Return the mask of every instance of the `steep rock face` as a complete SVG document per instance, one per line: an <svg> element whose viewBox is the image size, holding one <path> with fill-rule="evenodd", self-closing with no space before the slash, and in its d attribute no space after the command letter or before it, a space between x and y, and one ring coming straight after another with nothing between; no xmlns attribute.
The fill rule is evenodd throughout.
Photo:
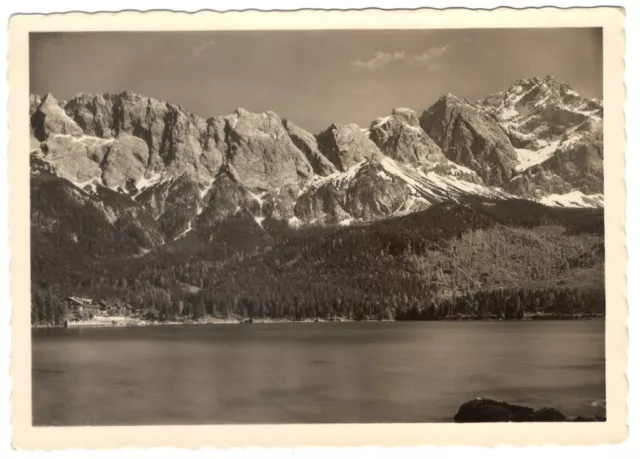
<svg viewBox="0 0 640 459"><path fill-rule="evenodd" d="M552 141L561 136L569 129L580 124L591 118L602 118L602 105L599 100L582 98L572 87L549 76L542 78L538 77L525 80L519 80L505 91L493 94L478 102L479 106L492 116L505 129L515 148L526 148L534 151L544 146L545 141Z"/></svg>
<svg viewBox="0 0 640 459"><path fill-rule="evenodd" d="M300 151L304 154L311 165L315 174L322 176L326 176L336 172L336 168L321 152L316 138L310 133L297 126L289 120L284 120L283 124L293 142Z"/></svg>
<svg viewBox="0 0 640 459"><path fill-rule="evenodd" d="M195 118L195 122L200 134L200 141L202 148L202 154L199 159L200 163L209 174L211 176L215 176L219 171L224 161L225 154L227 149L225 129L226 125L225 117L213 117L206 120Z"/></svg>
<svg viewBox="0 0 640 459"><path fill-rule="evenodd" d="M114 137L124 133L141 139L147 144L149 155L148 168L151 173L158 173L166 169L181 171L188 169L198 170L201 165L199 160L203 154L201 139L207 124L181 107L151 98L127 92L119 94L101 94L95 95L81 94L70 100L64 107L65 111L86 134L106 138ZM208 149L203 161L214 170L221 161L215 159L219 156L213 149Z"/></svg>
<svg viewBox="0 0 640 459"><path fill-rule="evenodd" d="M534 182L524 184L533 174L522 174L517 177L519 192L526 197L543 197L550 194L557 194L559 181L565 181L563 188L567 194L575 190L586 195L603 194L603 147L602 124L603 111L601 101L582 97L568 85L550 76L542 78L520 80L506 90L492 95L480 101L479 105L496 120L508 135L516 149L519 162L517 169L521 171L533 170ZM508 191L514 186L509 183L503 187Z"/></svg>
<svg viewBox="0 0 640 459"><path fill-rule="evenodd" d="M33 110L30 118L33 135L39 140L43 141L53 134L63 134L75 136L80 136L84 133L80 126L76 123L68 116L55 98L51 94L47 94L41 100L38 96L30 99L30 111Z"/></svg>
<svg viewBox="0 0 640 459"><path fill-rule="evenodd" d="M548 194L563 195L572 191L571 184L566 181L561 177L547 170L542 166L535 166L528 169L524 172L514 177L509 181L503 185L502 189L508 193L518 196L522 196L539 200Z"/></svg>
<svg viewBox="0 0 640 459"><path fill-rule="evenodd" d="M517 156L507 136L494 120L479 108L468 102L451 95L446 95L441 98L431 107L423 113L420 122L425 131L441 148L444 153L450 160L474 170L489 185L499 185L513 176L513 170L517 164Z"/></svg>
<svg viewBox="0 0 640 459"><path fill-rule="evenodd" d="M480 196L492 199L502 199L505 193L465 180L466 176L474 174L463 170L457 177L455 167L440 171L436 168L428 171L395 161L391 158L382 156L357 163L345 172L338 172L327 177L317 177L306 186L296 203L295 214L301 221L309 223L346 224L355 221L368 221L411 213L428 208L434 203L445 202L459 202L470 196Z"/></svg>
<svg viewBox="0 0 640 459"><path fill-rule="evenodd" d="M146 143L140 139L129 135L122 135L114 139L110 146L106 154L101 161L102 173L102 179L105 185L110 188L115 189L131 190L135 188L136 183L143 177L149 158L149 151Z"/></svg>
<svg viewBox="0 0 640 459"><path fill-rule="evenodd" d="M35 150L32 154L49 164L52 170L62 177L75 183L80 183L100 178L101 172L100 164L110 147L111 142L96 138L83 139L64 134L50 135L49 139L39 145L39 149Z"/></svg>
<svg viewBox="0 0 640 459"><path fill-rule="evenodd" d="M167 240L174 239L191 228L191 223L197 215L199 211L200 191L197 182L192 175L185 173L176 177L162 181L144 190L136 196L136 202L142 204L151 211L154 218L165 235Z"/></svg>
<svg viewBox="0 0 640 459"><path fill-rule="evenodd" d="M411 109L403 108L393 109L392 115L374 121L369 130L370 138L380 149L386 155L398 161L414 165L433 165L446 163L447 160L439 146L430 138L420 126L417 113Z"/></svg>
<svg viewBox="0 0 640 459"><path fill-rule="evenodd" d="M233 166L227 164L222 166L217 176L206 186L200 190L200 201L196 212L196 216L191 225L194 229L202 230L206 233L223 222L232 219L238 223L249 217L261 228L265 220L283 221L293 217L294 213L293 209L298 192L297 185L283 187L270 191L253 192L243 185L238 172Z"/></svg>
<svg viewBox="0 0 640 459"><path fill-rule="evenodd" d="M540 199L549 194L562 194L577 191L587 195L604 194L603 139L600 124L600 129L591 126L581 133L573 132L558 143L557 147L549 158L538 164L529 167L502 186L505 191L521 196Z"/></svg>
<svg viewBox="0 0 640 459"><path fill-rule="evenodd" d="M353 124L343 125L334 124L317 136L317 140L324 154L335 166L338 170L343 172L365 159L370 159L375 157L380 154L380 150L357 125Z"/></svg>
<svg viewBox="0 0 640 459"><path fill-rule="evenodd" d="M233 220L234 231L249 221L252 231L265 231L287 222L292 225L364 222L413 212L441 202L463 202L469 197L492 200L520 196L550 205L580 207L603 206L603 178L602 103L582 98L566 85L547 78L520 81L506 90L474 104L447 94L419 117L414 110L399 108L386 117L376 119L366 131L355 125L332 125L317 137L272 112L254 113L241 109L230 115L201 118L176 105L127 92L119 94L78 95L67 102L55 100L52 95L29 97L31 123L30 146L32 169L63 178L93 200L124 198L131 212L119 214L134 234L140 231L132 224L149 225L167 241L178 240L190 232L218 228L207 234L214 238L223 221Z"/></svg>
<svg viewBox="0 0 640 459"><path fill-rule="evenodd" d="M228 167L223 167L215 179L210 189L206 194L202 202L202 206L203 210L198 218L198 226L207 225L212 225L225 220L237 214L243 210L248 210L254 214L259 214L260 207L258 201L255 200L252 195L238 180L237 173Z"/></svg>
<svg viewBox="0 0 640 459"><path fill-rule="evenodd" d="M123 95L109 94L99 94L95 96L82 93L68 101L64 107L67 114L70 117L79 125L86 134L106 138L113 137L118 134L120 122L119 115L121 114L122 100Z"/></svg>
<svg viewBox="0 0 640 459"><path fill-rule="evenodd" d="M147 146L144 141L126 134L119 135L118 137L105 139L86 135L74 136L63 134L50 134L45 142L40 143L37 150L32 153L49 164L58 175L78 185L82 188L84 184L101 185L116 190L127 192L134 190L136 183L142 179L148 162L149 155Z"/></svg>
<svg viewBox="0 0 640 459"><path fill-rule="evenodd" d="M580 126L585 129L580 132L571 132L567 133L553 156L541 165L558 175L571 184L573 188L587 194L604 194L604 172L603 159L604 155L602 123L592 123L587 121Z"/></svg>
<svg viewBox="0 0 640 459"><path fill-rule="evenodd" d="M387 217L391 215L400 208L411 195L411 191L401 179L391 176L385 172L381 164L375 160L369 161L365 160L360 167L353 167L349 177L337 173L335 178L329 178L306 190L297 201L295 209L296 216L303 221L323 222L329 224L349 224L352 220L369 221Z"/></svg>
<svg viewBox="0 0 640 459"><path fill-rule="evenodd" d="M29 101L29 117L31 117L39 107L41 104L42 100L40 96L35 94L30 94Z"/></svg>
<svg viewBox="0 0 640 459"><path fill-rule="evenodd" d="M294 185L309 178L313 173L313 168L307 159L295 145L287 133L280 118L273 112L258 114L252 113L242 109L238 109L235 114L227 118L227 130L226 141L228 149L227 154L227 161L236 170L241 181L247 188L264 189L270 189Z"/></svg>

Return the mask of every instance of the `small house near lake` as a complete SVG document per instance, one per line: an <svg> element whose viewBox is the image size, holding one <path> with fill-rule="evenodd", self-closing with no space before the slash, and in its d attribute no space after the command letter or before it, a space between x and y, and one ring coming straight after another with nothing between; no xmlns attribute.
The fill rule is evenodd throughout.
<svg viewBox="0 0 640 459"><path fill-rule="evenodd" d="M76 321L89 320L99 316L123 316L129 314L131 306L123 302L115 300L100 300L96 301L90 298L74 297L67 297L64 301L68 315L72 320Z"/></svg>
<svg viewBox="0 0 640 459"><path fill-rule="evenodd" d="M67 312L71 319L77 321L91 319L99 312L99 308L98 304L94 303L92 299L88 298L74 297L68 297L63 300L63 303L66 307Z"/></svg>
<svg viewBox="0 0 640 459"><path fill-rule="evenodd" d="M97 302L97 303L101 312L107 316L122 316L129 315L132 309L131 305L125 302L118 300L101 300Z"/></svg>

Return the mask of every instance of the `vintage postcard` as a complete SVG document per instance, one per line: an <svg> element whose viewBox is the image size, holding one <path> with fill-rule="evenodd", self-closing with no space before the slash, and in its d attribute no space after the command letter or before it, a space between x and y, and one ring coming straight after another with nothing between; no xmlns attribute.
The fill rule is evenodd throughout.
<svg viewBox="0 0 640 459"><path fill-rule="evenodd" d="M581 9L336 11L67 14L14 16L10 22L10 224L12 324L12 421L15 447L25 449L351 445L487 445L598 444L626 439L626 356L624 126L624 11L610 7Z"/></svg>

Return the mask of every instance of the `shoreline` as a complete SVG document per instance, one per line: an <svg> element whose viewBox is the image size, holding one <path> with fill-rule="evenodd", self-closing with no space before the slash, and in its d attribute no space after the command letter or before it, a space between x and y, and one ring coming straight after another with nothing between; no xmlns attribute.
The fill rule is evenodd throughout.
<svg viewBox="0 0 640 459"><path fill-rule="evenodd" d="M299 320L288 319L258 318L253 319L245 318L226 318L206 317L198 320L190 319L174 321L150 321L136 318L116 317L105 317L100 320L93 320L78 322L68 322L67 328L98 328L147 327L193 325L226 325L279 324L312 323L344 323L367 322L518 322L541 321L578 321L592 320L601 321L605 320L606 316L568 315L549 314L545 315L526 316L522 319L509 319L456 317L433 320L407 320L385 319L357 319L337 318L333 319L319 318ZM49 328L65 328L64 325L36 324L31 326L32 329Z"/></svg>
<svg viewBox="0 0 640 459"><path fill-rule="evenodd" d="M302 320L280 319L267 318L251 319L251 321L247 318L223 318L207 317L199 320L189 319L174 321L150 321L136 318L110 317L105 317L104 320L100 320L78 321L68 322L68 328L102 328L125 327L144 327L167 326L194 325L227 325L231 324L238 325L260 324L283 323L308 323L331 322L357 322L356 320L352 320L340 318L334 320L320 319L308 319ZM38 324L30 326L33 328L64 328L63 325ZM360 320L363 322L389 322L395 320L379 320Z"/></svg>

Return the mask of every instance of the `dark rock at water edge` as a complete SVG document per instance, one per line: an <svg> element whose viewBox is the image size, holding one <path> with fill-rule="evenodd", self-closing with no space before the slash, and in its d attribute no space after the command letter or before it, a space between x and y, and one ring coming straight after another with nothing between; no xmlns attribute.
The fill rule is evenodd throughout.
<svg viewBox="0 0 640 459"><path fill-rule="evenodd" d="M463 423L502 422L603 422L607 419L596 415L594 418L577 417L575 418L568 417L557 410L553 408L545 408L535 409L528 407L510 404L506 402L480 398L463 403L458 412L454 417L454 422Z"/></svg>

